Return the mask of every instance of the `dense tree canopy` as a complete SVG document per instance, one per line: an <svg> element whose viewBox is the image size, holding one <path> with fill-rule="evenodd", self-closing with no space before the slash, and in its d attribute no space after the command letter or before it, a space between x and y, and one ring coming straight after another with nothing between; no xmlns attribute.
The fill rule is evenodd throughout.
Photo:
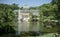
<svg viewBox="0 0 60 37"><path fill-rule="evenodd" d="M52 3L47 4L43 4L43 5L39 7L40 13L39 11L40 17L40 22L42 23L40 23L42 27L41 28L44 32L55 32L60 31L59 27L60 29L60 5L58 4L60 4L59 0L52 0ZM51 30L52 31L50 31L50 30Z"/></svg>
<svg viewBox="0 0 60 37"><path fill-rule="evenodd" d="M5 29L6 31L5 27L7 26L8 27L12 27L15 31L17 24L17 16L15 15L17 15L14 11L15 9L19 9L18 5L14 4L10 5L4 4L0 4L0 30L1 28L0 32L3 28L3 31ZM8 28L7 29L8 31ZM10 31L10 30L9 29L9 31Z"/></svg>

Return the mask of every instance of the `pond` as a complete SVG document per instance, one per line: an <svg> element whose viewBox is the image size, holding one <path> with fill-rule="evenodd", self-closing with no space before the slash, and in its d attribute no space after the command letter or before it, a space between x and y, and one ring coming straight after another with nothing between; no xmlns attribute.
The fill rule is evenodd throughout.
<svg viewBox="0 0 60 37"><path fill-rule="evenodd" d="M18 32L20 35L20 32L26 32L33 31L38 32L39 30L39 22L33 22L35 21L32 22L20 21L18 25Z"/></svg>

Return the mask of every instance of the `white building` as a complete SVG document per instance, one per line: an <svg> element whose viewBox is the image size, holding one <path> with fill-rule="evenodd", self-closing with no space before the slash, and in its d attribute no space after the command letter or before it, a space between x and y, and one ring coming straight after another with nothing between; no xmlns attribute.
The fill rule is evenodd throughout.
<svg viewBox="0 0 60 37"><path fill-rule="evenodd" d="M24 7L23 5L23 10L14 10L18 12L18 18L19 20L28 21L30 18L30 12L34 15L39 16L39 10L29 10L29 6L25 5Z"/></svg>
<svg viewBox="0 0 60 37"><path fill-rule="evenodd" d="M20 31L28 31L29 29L29 25L30 27L29 23L28 23L24 22L24 23L20 21L22 20L23 21L27 21L28 22L28 21L30 18L30 12L34 15L39 16L39 10L29 10L29 7L28 6L24 6L23 9L24 10L15 10L15 12L18 12L18 33L20 33ZM36 28L34 27L30 30L35 30ZM38 26L40 25L36 25L37 29L38 29Z"/></svg>

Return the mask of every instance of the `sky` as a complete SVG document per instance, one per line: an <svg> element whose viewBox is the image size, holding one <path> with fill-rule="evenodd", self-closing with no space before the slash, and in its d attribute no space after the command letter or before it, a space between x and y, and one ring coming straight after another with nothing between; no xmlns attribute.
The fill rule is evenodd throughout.
<svg viewBox="0 0 60 37"><path fill-rule="evenodd" d="M20 7L25 5L25 4L29 6L39 6L43 4L46 4L51 2L51 0L0 0L0 3L8 4L12 4L15 3L19 5Z"/></svg>

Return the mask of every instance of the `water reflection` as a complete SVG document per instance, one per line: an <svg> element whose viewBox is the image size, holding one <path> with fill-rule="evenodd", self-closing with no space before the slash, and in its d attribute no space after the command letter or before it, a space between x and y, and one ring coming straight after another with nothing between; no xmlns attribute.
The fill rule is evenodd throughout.
<svg viewBox="0 0 60 37"><path fill-rule="evenodd" d="M39 31L39 22L30 22L22 21L24 22L21 21L18 26L18 31L27 31L25 32L30 31Z"/></svg>
<svg viewBox="0 0 60 37"><path fill-rule="evenodd" d="M39 31L39 22L30 22L29 25L29 31Z"/></svg>

